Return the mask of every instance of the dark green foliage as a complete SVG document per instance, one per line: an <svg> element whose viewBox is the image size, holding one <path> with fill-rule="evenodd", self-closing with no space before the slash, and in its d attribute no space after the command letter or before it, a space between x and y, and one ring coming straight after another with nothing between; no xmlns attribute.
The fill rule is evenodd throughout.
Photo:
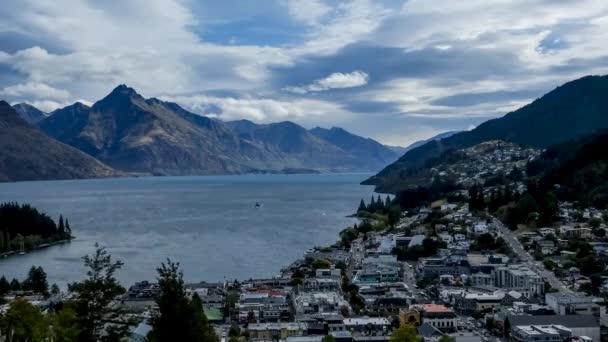
<svg viewBox="0 0 608 342"><path fill-rule="evenodd" d="M212 327L208 322L203 310L202 303L198 295L194 295L192 299L189 299L186 293L183 280L183 275L179 268L179 264L168 260L166 264L164 263L157 269L159 276L158 281L160 288L160 294L157 299L158 313L152 320L153 329L149 337L150 341L160 342L179 341L202 342L216 342L218 339Z"/></svg>
<svg viewBox="0 0 608 342"><path fill-rule="evenodd" d="M469 248L473 251L496 251L500 253L505 253L508 249L502 237L495 238L491 233L485 233L478 236L473 242Z"/></svg>
<svg viewBox="0 0 608 342"><path fill-rule="evenodd" d="M39 293L45 295L49 294L48 290L48 286L47 276L45 272L42 267L38 267L32 266L29 271L27 279L22 283L23 290L30 291L35 293Z"/></svg>
<svg viewBox="0 0 608 342"><path fill-rule="evenodd" d="M14 291L21 291L22 289L21 283L15 278L13 278L10 283L11 290Z"/></svg>
<svg viewBox="0 0 608 342"><path fill-rule="evenodd" d="M478 185L473 185L469 190L469 210L474 211L482 211L485 209L486 205L482 187Z"/></svg>
<svg viewBox="0 0 608 342"><path fill-rule="evenodd" d="M0 205L0 251L7 251L16 250L21 247L21 237L25 237L25 248L29 249L36 246L30 244L28 237L38 237L38 243L50 242L69 238L69 235L65 233L65 227L61 216L59 228L50 217L27 204L20 205L17 203L5 203Z"/></svg>
<svg viewBox="0 0 608 342"><path fill-rule="evenodd" d="M87 269L87 278L82 281L69 284L68 289L73 297L72 304L77 316L77 322L79 330L78 342L107 341L117 341L127 335L130 322L124 320L124 314L120 309L109 306L113 299L124 293L125 289L121 286L115 276L116 271L120 270L123 264L121 261L113 261L106 249L95 244L96 250L94 254L83 257L84 264ZM110 326L106 326L107 321L116 323Z"/></svg>
<svg viewBox="0 0 608 342"><path fill-rule="evenodd" d="M0 279L0 296L4 296L5 295L11 291L11 286L7 279L6 280L5 276L2 276Z"/></svg>
<svg viewBox="0 0 608 342"><path fill-rule="evenodd" d="M422 243L422 245L414 246L410 248L406 247L397 248L397 247L393 249L392 253L397 256L399 260L417 260L420 258L428 257L436 255L438 249L444 248L446 247L446 243L442 241L429 238L425 238Z"/></svg>

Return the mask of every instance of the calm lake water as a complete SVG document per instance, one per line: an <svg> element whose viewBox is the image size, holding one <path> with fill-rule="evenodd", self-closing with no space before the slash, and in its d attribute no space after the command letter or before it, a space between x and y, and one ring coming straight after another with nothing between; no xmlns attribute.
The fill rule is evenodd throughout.
<svg viewBox="0 0 608 342"><path fill-rule="evenodd" d="M373 188L358 184L370 174L352 174L207 176L203 177L161 177L7 183L0 184L0 202L13 201L31 204L50 215L56 220L61 213L68 218L76 239L70 243L0 260L0 275L23 279L31 265L40 265L46 270L50 283L55 282L61 286L84 277L81 257L93 251L95 241L105 246L114 257L124 261L125 265L117 275L126 287L139 280L155 280L155 268L168 257L181 263L186 281L217 281L225 279L274 276L284 266L301 256L310 247L333 243L337 238L338 232L354 221L346 217L356 209L360 198L370 198ZM262 207L256 209L255 202L261 203Z"/></svg>

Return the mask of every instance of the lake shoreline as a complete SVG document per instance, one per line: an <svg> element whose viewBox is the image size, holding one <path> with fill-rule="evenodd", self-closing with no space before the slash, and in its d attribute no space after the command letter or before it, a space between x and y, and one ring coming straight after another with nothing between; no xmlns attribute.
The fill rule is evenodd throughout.
<svg viewBox="0 0 608 342"><path fill-rule="evenodd" d="M27 254L30 252L38 250L43 249L57 245L68 243L72 241L76 237L72 237L68 239L64 239L38 245L24 252L26 253L23 254ZM14 250L12 251L11 251L0 253L0 258L5 259L12 256L18 255L22 255L19 250Z"/></svg>

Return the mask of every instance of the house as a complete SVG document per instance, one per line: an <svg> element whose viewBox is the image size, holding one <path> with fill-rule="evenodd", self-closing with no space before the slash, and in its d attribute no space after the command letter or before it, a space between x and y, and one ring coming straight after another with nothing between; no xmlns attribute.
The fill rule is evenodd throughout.
<svg viewBox="0 0 608 342"><path fill-rule="evenodd" d="M536 249L539 251L544 255L550 255L557 251L557 249L554 241L545 239L543 239L536 242Z"/></svg>
<svg viewBox="0 0 608 342"><path fill-rule="evenodd" d="M421 306L421 310L422 324L427 323L434 327L443 332L452 332L456 331L458 327L458 323L457 316L454 311L450 309L444 305L436 304L426 304Z"/></svg>

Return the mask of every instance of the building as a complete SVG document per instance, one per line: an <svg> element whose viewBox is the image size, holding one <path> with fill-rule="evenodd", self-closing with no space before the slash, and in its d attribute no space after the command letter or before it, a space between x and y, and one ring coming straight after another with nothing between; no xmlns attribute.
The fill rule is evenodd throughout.
<svg viewBox="0 0 608 342"><path fill-rule="evenodd" d="M513 327L511 336L514 341L527 342L560 342L572 337L572 331L564 326L558 325L523 325Z"/></svg>
<svg viewBox="0 0 608 342"><path fill-rule="evenodd" d="M435 304L426 304L421 307L422 324L427 323L434 327L443 332L455 332L458 327L458 323L457 316L454 311L443 305Z"/></svg>
<svg viewBox="0 0 608 342"><path fill-rule="evenodd" d="M391 327L390 322L384 317L355 317L353 318L348 318L344 319L343 323L345 327L348 331L355 332L365 333L384 332L389 332Z"/></svg>
<svg viewBox="0 0 608 342"><path fill-rule="evenodd" d="M533 271L526 265L521 264L519 265L510 265L497 268L495 272L495 286L503 289L514 290L521 292L529 298L534 298L541 297L544 293L544 281L537 273Z"/></svg>
<svg viewBox="0 0 608 342"><path fill-rule="evenodd" d="M345 310L350 313L350 305L338 292L312 292L310 293L302 293L294 297L293 304L296 315L304 315L318 313L339 313Z"/></svg>
<svg viewBox="0 0 608 342"><path fill-rule="evenodd" d="M247 329L248 329L250 336L250 340L257 341L284 340L292 336L303 336L307 330L306 324L301 322L286 322L282 323L265 323L249 324Z"/></svg>
<svg viewBox="0 0 608 342"><path fill-rule="evenodd" d="M556 292L554 293L547 293L545 296L545 302L550 307L559 315L592 315L599 318L600 314L600 306L593 302L593 298L586 296L582 293L576 292L568 293L570 292Z"/></svg>
<svg viewBox="0 0 608 342"><path fill-rule="evenodd" d="M481 311L492 310L501 305L505 294L501 292L495 293L468 293L464 294L461 298L456 300L455 308L460 312L467 314L471 314L476 311Z"/></svg>
<svg viewBox="0 0 608 342"><path fill-rule="evenodd" d="M508 315L505 321L505 327L510 327L508 332L513 336L514 330L517 326L549 326L553 325L560 326L564 326L572 331L571 337L580 337L585 336L590 338L594 341L600 341L600 326L598 321L592 315L540 315L536 316L528 315Z"/></svg>

